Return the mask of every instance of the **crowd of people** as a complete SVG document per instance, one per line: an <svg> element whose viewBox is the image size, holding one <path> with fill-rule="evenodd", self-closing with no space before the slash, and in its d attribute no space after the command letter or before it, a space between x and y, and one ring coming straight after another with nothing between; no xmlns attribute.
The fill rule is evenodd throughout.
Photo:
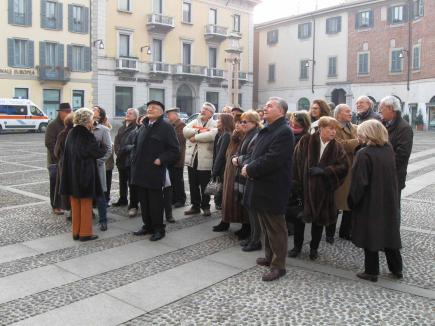
<svg viewBox="0 0 435 326"><path fill-rule="evenodd" d="M127 110L124 122L117 132L113 146L110 134L111 127L103 108L96 106L91 109L81 108L73 113L68 103L60 104L58 117L49 124L46 135L51 205L55 214L71 211L73 240L88 241L99 237L92 232L93 207L97 208L100 231L107 231L107 206L126 207L128 216L135 217L141 211L142 226L133 234L139 236L150 234L151 242L165 238L165 223L175 223L172 209L186 206L186 195L183 173L186 165L190 194L190 207L183 213L188 216L198 214L210 217L211 195L222 220L212 228L214 232L229 232L231 223L242 224L235 233L244 252L264 250L264 257L258 258L256 264L270 268L262 277L263 281L273 281L286 274L285 257L297 258L303 250L305 225L311 224L309 259L316 260L319 256L319 248L324 228L327 244L334 245L337 221L341 218L338 236L364 250L364 271L356 275L360 278L375 282L379 273L379 252L384 250L392 278L402 278L400 223L400 192L405 186L406 172L413 141L413 130L401 116L401 103L392 95L380 100L378 114L370 97L362 96L356 100L356 115L347 104L332 105L321 99L313 100L309 111L288 112L288 104L280 97L271 97L262 109L245 111L239 107L224 107L215 119L216 107L205 101L197 118L186 124L181 120L178 107L165 110L164 104L153 100L147 103L145 115L133 108ZM119 174L119 197L118 202L110 203L112 173L115 163ZM288 248L289 235L294 235L292 250Z"/></svg>

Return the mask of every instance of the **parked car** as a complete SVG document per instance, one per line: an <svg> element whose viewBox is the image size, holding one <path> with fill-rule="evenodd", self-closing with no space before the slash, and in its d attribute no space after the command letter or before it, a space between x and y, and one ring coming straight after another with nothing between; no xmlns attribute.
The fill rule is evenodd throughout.
<svg viewBox="0 0 435 326"><path fill-rule="evenodd" d="M7 130L18 131L16 130L25 131L32 131L45 132L48 125L49 120L48 116L31 101L26 99L20 99L0 98L0 132Z"/></svg>

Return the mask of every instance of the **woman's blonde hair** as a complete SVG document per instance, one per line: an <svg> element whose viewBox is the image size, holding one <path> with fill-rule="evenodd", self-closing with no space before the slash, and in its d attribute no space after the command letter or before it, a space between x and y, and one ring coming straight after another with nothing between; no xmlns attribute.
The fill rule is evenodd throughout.
<svg viewBox="0 0 435 326"><path fill-rule="evenodd" d="M357 133L358 138L362 140L366 144L369 146L382 146L386 144L389 140L388 136L388 132L382 123L375 119L371 119L364 122L358 126Z"/></svg>
<svg viewBox="0 0 435 326"><path fill-rule="evenodd" d="M332 127L337 129L339 128L339 124L337 120L329 116L322 116L318 121L318 126L319 128Z"/></svg>
<svg viewBox="0 0 435 326"><path fill-rule="evenodd" d="M73 120L74 126L79 125L86 127L93 119L93 115L94 117L93 111L87 108L81 108L74 112L74 116Z"/></svg>
<svg viewBox="0 0 435 326"><path fill-rule="evenodd" d="M257 127L262 128L262 124L260 116L257 112L253 110L251 110L244 112L241 116L241 120L245 120L256 124Z"/></svg>

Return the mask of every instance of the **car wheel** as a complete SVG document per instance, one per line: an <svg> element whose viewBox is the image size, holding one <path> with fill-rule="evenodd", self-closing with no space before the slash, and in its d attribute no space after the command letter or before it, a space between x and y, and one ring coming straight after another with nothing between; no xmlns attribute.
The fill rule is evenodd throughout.
<svg viewBox="0 0 435 326"><path fill-rule="evenodd" d="M43 133L45 133L47 128L47 124L46 123L42 123L39 125L38 132Z"/></svg>

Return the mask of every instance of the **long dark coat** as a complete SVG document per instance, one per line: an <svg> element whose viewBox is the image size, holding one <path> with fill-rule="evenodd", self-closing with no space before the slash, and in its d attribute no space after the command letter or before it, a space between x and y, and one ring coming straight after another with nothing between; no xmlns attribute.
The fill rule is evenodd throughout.
<svg viewBox="0 0 435 326"><path fill-rule="evenodd" d="M394 153L389 143L381 147L375 146L371 146L365 147L358 151L355 157L352 172L352 178L348 201L349 206L352 210L352 241L358 247L367 249L371 251L379 251L385 248L393 249L397 249L401 248L399 203Z"/></svg>
<svg viewBox="0 0 435 326"><path fill-rule="evenodd" d="M186 125L181 119L178 119L172 124L175 130L178 141L179 142L180 150L179 158L173 166L174 167L183 168L184 166L185 159L186 145L186 139L183 134L183 130Z"/></svg>
<svg viewBox="0 0 435 326"><path fill-rule="evenodd" d="M131 184L150 189L160 190L164 187L166 176L166 171L167 167L175 163L179 156L179 146L175 131L172 125L163 119L163 115L150 126L148 118L144 119L143 125L139 128L135 143L135 152L131 164ZM158 158L161 162L160 166L153 163Z"/></svg>
<svg viewBox="0 0 435 326"><path fill-rule="evenodd" d="M334 198L334 192L343 182L349 168L348 159L342 145L334 140L330 141L324 151L321 159L319 162L320 150L320 135L318 131L313 134L305 136L301 139L296 147L294 155L293 180L297 188L302 189L302 195L304 206L304 221L307 223L314 223L318 225L329 225L337 222L337 210ZM310 176L309 170L313 167L322 167L325 171L325 176Z"/></svg>
<svg viewBox="0 0 435 326"><path fill-rule="evenodd" d="M213 159L212 178L217 178L215 177L223 178L226 166L226 153L231 140L232 136L230 132L223 132L222 134L218 134L215 139L213 154Z"/></svg>
<svg viewBox="0 0 435 326"><path fill-rule="evenodd" d="M116 156L116 166L120 169L124 169L130 166L129 157L129 151L126 151L126 145L128 145L129 135L136 130L137 124L134 122L128 125L128 126L124 123L119 129L114 141L114 149Z"/></svg>
<svg viewBox="0 0 435 326"><path fill-rule="evenodd" d="M55 158L54 151L55 145L59 134L64 128L64 122L61 120L59 114L57 117L48 124L45 134L45 145L47 149L47 163L48 165L55 164L57 163L56 156Z"/></svg>
<svg viewBox="0 0 435 326"><path fill-rule="evenodd" d="M266 125L259 133L247 169L248 178L243 199L243 205L252 210L274 214L285 214L291 188L291 172L294 137L284 117L277 119L272 125Z"/></svg>
<svg viewBox="0 0 435 326"><path fill-rule="evenodd" d="M102 195L102 189L97 170L96 159L102 158L106 154L106 149L99 146L93 134L85 127L78 125L73 128L69 133L66 141L63 159L63 164L60 191L62 195L72 196L76 198L95 198Z"/></svg>
<svg viewBox="0 0 435 326"><path fill-rule="evenodd" d="M392 146L395 156L396 167L398 183L399 190L405 189L405 184L407 172L407 168L410 155L412 150L413 140L413 132L411 126L400 116L399 112L395 120L391 125L387 126L389 136L389 140Z"/></svg>
<svg viewBox="0 0 435 326"><path fill-rule="evenodd" d="M65 147L67 137L69 133L74 127L66 126L59 134L55 145L54 152L55 159L57 160L57 169L55 189L55 193L59 194L60 196L55 196L55 203L56 207L60 207L65 210L69 210L71 209L69 197L65 196L60 195L61 192L60 189L62 175L63 165L63 158Z"/></svg>

